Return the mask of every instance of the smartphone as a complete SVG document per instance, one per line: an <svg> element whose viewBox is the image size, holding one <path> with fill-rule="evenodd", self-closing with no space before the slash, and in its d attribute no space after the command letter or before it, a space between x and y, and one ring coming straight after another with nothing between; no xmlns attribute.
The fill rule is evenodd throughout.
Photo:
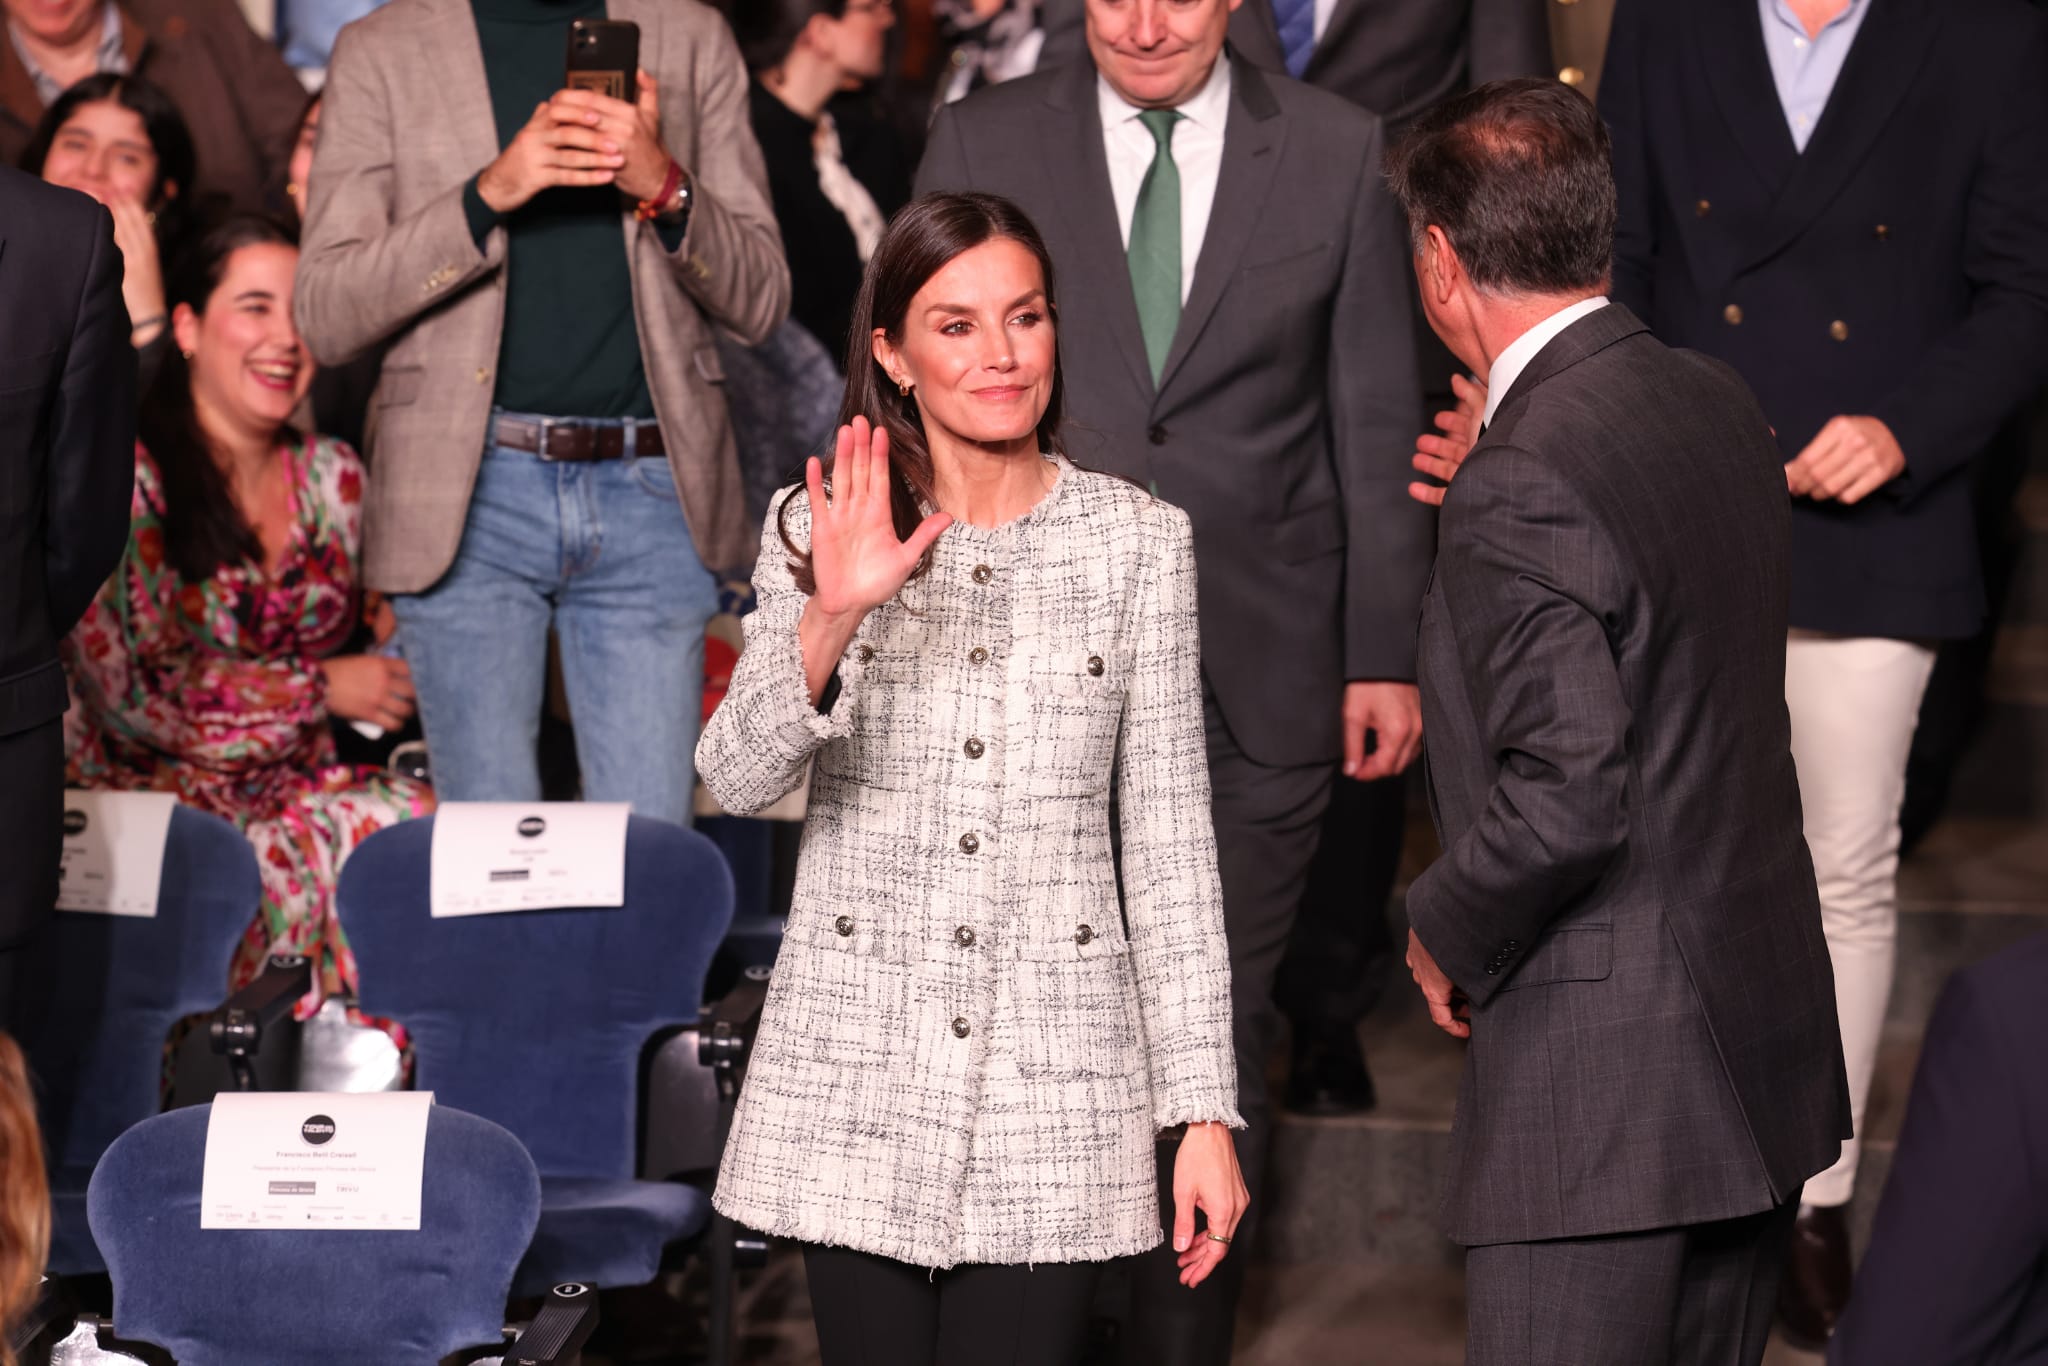
<svg viewBox="0 0 2048 1366"><path fill-rule="evenodd" d="M637 73L640 32L637 24L631 21L579 18L570 23L564 88L591 90L632 104L637 99Z"/></svg>

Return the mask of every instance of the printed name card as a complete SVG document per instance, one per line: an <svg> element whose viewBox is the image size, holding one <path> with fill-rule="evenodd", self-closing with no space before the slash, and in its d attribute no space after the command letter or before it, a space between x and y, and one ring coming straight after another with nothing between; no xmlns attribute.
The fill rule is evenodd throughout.
<svg viewBox="0 0 2048 1366"><path fill-rule="evenodd" d="M431 1092L335 1093L229 1093L215 1096L208 1128L201 1193L202 1229L284 1229L416 1230L420 1228L426 1127L433 1097Z"/></svg>
<svg viewBox="0 0 2048 1366"><path fill-rule="evenodd" d="M572 907L621 907L624 903L624 869L629 803L448 803L437 808L433 833L430 911L434 918Z"/></svg>
<svg viewBox="0 0 2048 1366"><path fill-rule="evenodd" d="M66 790L64 795L63 838L57 906L59 910L150 918L157 915L164 853L176 797L169 793Z"/></svg>

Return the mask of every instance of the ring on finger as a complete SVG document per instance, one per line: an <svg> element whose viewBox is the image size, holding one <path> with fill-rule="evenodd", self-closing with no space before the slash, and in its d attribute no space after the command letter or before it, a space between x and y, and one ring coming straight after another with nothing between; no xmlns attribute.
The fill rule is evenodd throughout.
<svg viewBox="0 0 2048 1366"><path fill-rule="evenodd" d="M1221 1244L1228 1245L1232 1242L1232 1237L1219 1234L1213 1231L1205 1231L1205 1236L1211 1241Z"/></svg>

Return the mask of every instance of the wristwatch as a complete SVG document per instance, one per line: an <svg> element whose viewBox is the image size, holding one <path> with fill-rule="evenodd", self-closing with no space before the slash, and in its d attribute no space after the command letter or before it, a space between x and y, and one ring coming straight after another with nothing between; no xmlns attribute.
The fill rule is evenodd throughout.
<svg viewBox="0 0 2048 1366"><path fill-rule="evenodd" d="M675 190L658 211L658 217L672 221L679 220L687 216L692 200L692 180L690 174L677 163L677 181Z"/></svg>

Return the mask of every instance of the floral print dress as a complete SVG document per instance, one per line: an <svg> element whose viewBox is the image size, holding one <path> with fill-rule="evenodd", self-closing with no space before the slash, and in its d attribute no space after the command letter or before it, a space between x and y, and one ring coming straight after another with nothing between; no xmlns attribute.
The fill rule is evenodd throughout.
<svg viewBox="0 0 2048 1366"><path fill-rule="evenodd" d="M271 569L253 561L220 568L201 581L184 581L166 558L162 482L154 460L138 446L129 545L119 566L63 648L75 705L65 718L69 782L78 787L173 792L181 802L226 818L244 830L257 850L263 885L261 913L246 933L231 965L231 988L252 980L273 951L314 956L319 968L316 990L298 1009L304 1019L325 994L355 990L355 965L332 908L339 866L357 844L383 827L431 810L431 793L416 782L338 763L319 662L347 643L360 614L357 576L363 472L356 454L337 440L289 436L279 449L287 468L293 526L281 562Z"/></svg>

